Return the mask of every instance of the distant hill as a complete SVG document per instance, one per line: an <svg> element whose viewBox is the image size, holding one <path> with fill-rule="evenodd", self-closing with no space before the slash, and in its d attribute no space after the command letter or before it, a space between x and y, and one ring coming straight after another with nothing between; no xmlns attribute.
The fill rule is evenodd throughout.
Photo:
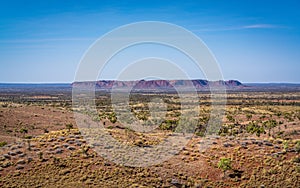
<svg viewBox="0 0 300 188"><path fill-rule="evenodd" d="M249 92L254 91L293 91L297 92L300 91L300 83L242 83L236 80L220 81L211 81L200 79L195 79L193 80L151 80L129 81L116 81L112 80L90 81L67 83L55 83L51 84L43 83L38 84L34 83L0 83L0 93L11 93L15 92L20 93L38 93L42 94L47 93L47 94L60 92L61 93L68 93L72 92L72 87L78 87L84 89L95 89L99 91L110 91L114 87L125 90L132 88L137 91L170 91L174 91L174 86L177 88L183 88L186 90L191 90L192 87L197 89L199 91L209 91L210 87L217 88L220 86L224 86L226 90L233 91L245 91Z"/></svg>
<svg viewBox="0 0 300 188"><path fill-rule="evenodd" d="M99 90L111 90L113 87L119 89L123 89L132 88L135 90L174 90L176 86L176 88L182 88L187 90L193 88L200 90L209 90L211 86L212 88L225 87L225 89L240 89L248 87L236 80L221 81L211 81L198 79L196 80L149 80L131 81L127 81L105 80L95 81L75 82L71 85L74 87L87 88L95 88Z"/></svg>

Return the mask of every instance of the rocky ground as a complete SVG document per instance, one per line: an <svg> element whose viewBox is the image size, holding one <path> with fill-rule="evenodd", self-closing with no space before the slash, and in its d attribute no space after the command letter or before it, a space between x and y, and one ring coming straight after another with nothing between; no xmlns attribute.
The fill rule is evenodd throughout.
<svg viewBox="0 0 300 188"><path fill-rule="evenodd" d="M72 110L58 102L27 104L7 102L0 104L0 187L273 187L300 187L300 123L299 108L292 100L278 101L279 94L267 96L260 93L255 95L255 99L242 101L250 95L238 94L231 95L225 114L223 131L219 135L209 136L194 135L185 147L172 157L158 164L144 167L133 167L116 164L105 158L95 151L97 145L90 142L83 135L82 129L77 129ZM131 146L142 148L156 145L173 133L169 130L159 130L149 133L141 133L129 130L116 123L112 123L109 118L97 120L92 118L91 121L106 122L105 129L112 137ZM228 168L223 168L220 162L224 159L231 161ZM271 120L275 120L276 124L272 129L268 130ZM203 112L209 112L208 108L204 106ZM266 129L259 134L258 133L262 127ZM298 99L299 94L295 93L294 98ZM249 126L251 130L245 131ZM293 95L286 95L290 98Z"/></svg>
<svg viewBox="0 0 300 188"><path fill-rule="evenodd" d="M1 187L300 187L300 140L290 140L286 146L285 141L281 139L261 139L253 137L244 138L232 137L211 137L206 139L199 137L194 137L182 151L169 160L157 165L146 167L128 167L112 163L108 160L103 158L93 151L93 146L89 145L82 137L78 129L53 131L34 138L25 140L21 142L7 145L1 148L0 169L1 174L0 181ZM231 158L232 164L232 169L227 171L224 176L222 170L217 167L218 161L223 157ZM204 150L200 148L206 141L212 145ZM116 129L115 132L120 131Z"/></svg>

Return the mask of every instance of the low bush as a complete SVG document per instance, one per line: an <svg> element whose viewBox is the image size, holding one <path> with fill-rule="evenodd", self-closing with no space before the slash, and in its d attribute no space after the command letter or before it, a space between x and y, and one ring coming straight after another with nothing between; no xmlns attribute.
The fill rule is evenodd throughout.
<svg viewBox="0 0 300 188"><path fill-rule="evenodd" d="M8 142L3 141L1 142L0 143L0 147L2 147L8 144L6 143Z"/></svg>

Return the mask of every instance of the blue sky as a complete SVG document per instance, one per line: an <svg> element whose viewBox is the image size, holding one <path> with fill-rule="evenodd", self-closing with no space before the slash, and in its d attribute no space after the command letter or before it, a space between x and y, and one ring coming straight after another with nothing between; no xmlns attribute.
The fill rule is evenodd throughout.
<svg viewBox="0 0 300 188"><path fill-rule="evenodd" d="M140 21L160 21L173 23L188 29L202 39L214 54L222 70L224 79L237 79L243 82L287 82L300 83L299 69L300 65L300 1L229 1L208 1L170 0L158 1L154 0L148 1L81 1L13 1L2 1L0 8L0 82L28 82L32 83L49 82L72 82L81 58L89 47L95 40L111 30L122 25ZM202 76L192 73L193 78Z"/></svg>

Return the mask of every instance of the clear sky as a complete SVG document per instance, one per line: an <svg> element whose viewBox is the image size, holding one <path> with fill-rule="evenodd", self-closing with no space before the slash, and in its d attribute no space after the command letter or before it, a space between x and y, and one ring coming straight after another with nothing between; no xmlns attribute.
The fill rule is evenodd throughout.
<svg viewBox="0 0 300 188"><path fill-rule="evenodd" d="M72 82L79 62L84 53L95 40L116 27L139 21L160 21L173 23L183 27L194 33L202 39L214 54L220 65L225 79L237 79L243 82L287 82L300 83L300 0L293 1L243 0L232 1L228 0L220 1L183 0L119 1L110 0L84 1L67 0L35 1L26 0L22 1L11 0L0 2L0 83L9 82Z"/></svg>

